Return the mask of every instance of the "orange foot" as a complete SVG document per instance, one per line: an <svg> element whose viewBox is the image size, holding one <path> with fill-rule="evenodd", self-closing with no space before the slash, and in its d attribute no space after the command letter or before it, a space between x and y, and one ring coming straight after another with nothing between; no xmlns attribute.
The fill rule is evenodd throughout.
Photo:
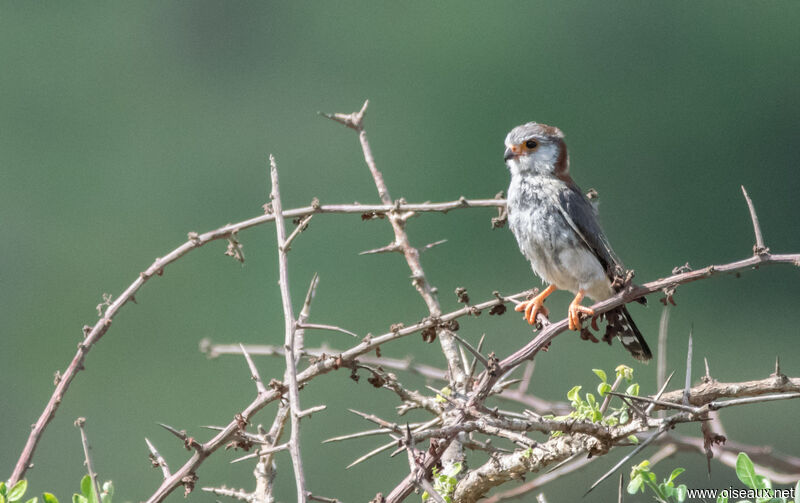
<svg viewBox="0 0 800 503"><path fill-rule="evenodd" d="M585 307L580 304L585 295L584 289L580 289L571 303L570 303L568 311L569 329L572 330L580 330L581 326L580 315L582 313L591 316L595 314L593 309Z"/></svg>
<svg viewBox="0 0 800 503"><path fill-rule="evenodd" d="M543 291L530 300L524 301L515 307L515 311L519 312L524 311L524 315L523 317L529 324L533 325L536 321L537 314L541 311L546 315L548 310L543 305L545 299L557 289L554 285L550 285Z"/></svg>

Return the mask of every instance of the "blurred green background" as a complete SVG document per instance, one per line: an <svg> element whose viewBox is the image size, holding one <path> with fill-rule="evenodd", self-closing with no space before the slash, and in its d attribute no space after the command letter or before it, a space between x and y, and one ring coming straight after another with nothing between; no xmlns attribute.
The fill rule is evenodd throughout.
<svg viewBox="0 0 800 503"><path fill-rule="evenodd" d="M369 97L368 134L392 195L415 202L490 197L509 184L501 156L507 130L532 119L563 128L570 148L573 176L582 187L599 190L603 223L615 249L642 282L664 276L687 261L695 268L749 256L754 236L739 185L746 185L758 210L767 244L775 252L800 252L797 211L800 119L800 5L796 2L586 2L409 3L341 2L265 2L7 3L0 7L0 309L3 325L0 371L0 478L8 477L32 424L51 394L54 371L65 369L104 292L117 295L155 259L184 242L187 231L204 231L260 214L268 193L267 154L277 155L285 208L307 205L314 196L324 203L378 201L353 132L315 115L317 111L352 112ZM48 490L68 499L85 470L75 418L84 415L100 478L115 480L118 501L142 501L159 485L162 474L149 465L144 438L149 437L176 470L189 455L157 422L167 423L204 440L212 435L200 426L226 423L253 398L255 389L241 357L208 360L197 350L199 341L279 344L283 338L273 225L243 231L245 266L223 255L223 241L192 252L145 286L91 353L44 437L28 476L33 493ZM669 367L683 376L688 331L694 325L694 375L700 375L705 355L717 380L765 378L781 354L785 374L800 376L800 340L796 317L800 288L798 269L775 266L753 273L707 281L679 288L670 324ZM357 256L357 252L389 243L392 231L385 221L361 222L358 215L316 216L290 252L292 294L298 307L314 271L322 276L310 321L342 325L360 334L386 332L391 323L417 321L426 314L400 255ZM322 439L371 427L346 411L350 407L394 418L394 395L351 381L343 370L312 382L302 396L303 406L327 403L329 410L303 422L303 455L311 491L349 501L364 501L393 487L407 469L405 457L378 459L345 471L345 465L380 442L375 439L319 446ZM446 238L449 242L423 254L423 265L446 310L457 308L454 287L465 286L475 302L538 285L507 229L490 230L491 209L416 217L407 228L415 246ZM593 367L634 366L645 393L654 391L655 365L636 365L619 346L592 345L565 334L537 362L532 391L559 400L574 383L594 387ZM798 454L797 401L723 410L728 437ZM484 317L462 321L461 335L474 342L485 331L488 349L505 356L532 336L518 316ZM252 464L227 464L238 452L216 455L201 467L199 484L253 488ZM697 487L734 485L734 471L715 463L709 482L702 455L683 454L655 468L660 473L686 465L685 484ZM620 456L619 451L543 489L550 501L573 501ZM440 350L415 336L384 347L383 355L442 365ZM655 347L660 305L654 296L649 308L631 307L639 326ZM279 455L278 498L295 499L288 455ZM307 344L342 348L353 342L341 334L311 333ZM282 360L257 360L264 378L281 377ZM611 481L584 500L608 501L617 490ZM562 316L570 296L559 292L548 304ZM198 490L189 497L195 502L216 499ZM274 404L257 418L269 425ZM685 434L700 434L696 424L679 428Z"/></svg>

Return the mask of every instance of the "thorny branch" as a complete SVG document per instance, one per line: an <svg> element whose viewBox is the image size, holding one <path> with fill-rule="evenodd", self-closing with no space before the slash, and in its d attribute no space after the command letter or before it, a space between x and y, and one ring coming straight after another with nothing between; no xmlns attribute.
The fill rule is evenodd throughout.
<svg viewBox="0 0 800 503"><path fill-rule="evenodd" d="M595 313L599 314L647 295L668 289L673 290L679 285L705 279L717 275L730 273L763 265L779 263L800 264L800 254L789 254L781 255L765 253L727 264L709 266L698 270L680 273L639 286L631 285L613 297L592 306ZM483 402L488 396L499 377L527 360L532 359L539 351L548 346L555 337L567 330L567 319L550 324L543 328L533 340L498 363L494 373L485 372L466 402L465 407L473 407ZM402 501L414 488L407 476L386 498L388 503ZM432 467L438 459L435 453L429 453L424 460L425 466ZM466 420L466 415L462 413L455 418L454 423L458 424ZM563 450L563 459L552 459L547 462L558 462L570 456ZM447 445L451 438L445 438L443 443Z"/></svg>
<svg viewBox="0 0 800 503"><path fill-rule="evenodd" d="M665 432L677 423L703 421L707 412L724 391L739 385L746 387L749 393L757 395L773 392L784 398L795 398L800 397L795 391L800 383L800 378L788 378L784 376L779 386L772 377L763 380L744 383L719 383L709 386L706 382L691 388L691 394L701 406L686 410L679 404L684 390L677 390L664 395L669 398L663 402L669 406L669 400L676 400L675 407L678 413L661 419L652 416L636 417L629 423L609 428L598 423L553 421L554 425L541 431L566 431L572 434L552 438L536 445L530 450L498 456L470 472L457 486L453 501L466 502L475 501L491 488L530 472L537 472L548 466L573 457L577 454L588 454L590 458L604 454L617 443L630 435L653 430ZM702 449L703 440L677 436L666 441L680 448ZM539 482L529 486L529 490L539 487L552 479L544 474ZM529 420L527 430L533 430L542 425ZM521 429L525 425L525 421L505 426ZM785 479L779 473L775 479ZM757 390L760 385L765 391ZM793 477L797 478L798 474L796 470ZM800 469L800 464L793 469Z"/></svg>
<svg viewBox="0 0 800 503"><path fill-rule="evenodd" d="M411 245L405 228L408 218L413 217L413 212L392 211L387 215L394 231L395 239L389 246L401 251L411 272L412 283L424 301L432 318L439 318L442 313L441 306L436 295L436 291L427 278L421 264L419 250ZM359 111L350 115L340 114L327 115L325 116L341 123L358 132L364 158L376 185L382 203L386 205L394 205L382 175L377 167L363 124L364 116L369 102L367 99ZM445 325L440 325L435 328L435 334L439 339L441 348L447 362L451 388L460 391L465 390L466 376L462 360L454 339L454 335ZM463 453L459 442L454 442L442 460L446 466L463 461Z"/></svg>
<svg viewBox="0 0 800 503"><path fill-rule="evenodd" d="M393 391L403 402L398 414L415 407L429 411L435 418L410 427L365 414L365 418L378 423L382 428L331 439L335 440L370 435L389 435L393 441L361 457L360 461L400 443L409 457L410 474L386 497L375 501L402 501L416 486L427 490L434 502L442 499L431 486L431 470L438 462L453 463L464 460L463 447L491 451L490 462L460 474L453 501L474 501L502 482L558 464L555 471L541 475L525 486L530 490L582 466L626 441L628 435L664 431L681 422L708 422L709 412L718 408L800 396L800 378L788 378L778 371L767 379L737 383L719 383L707 376L700 385L640 399L647 403L638 408L635 397L623 397L631 407L631 421L613 426L581 421L543 418L539 414L548 410L563 415L566 405L542 400L527 393L534 367L528 364L519 389L511 389L508 374L525 361L529 362L566 328L566 320L553 323L541 317L541 329L531 341L504 359L482 354L480 343L477 349L454 335L451 323L458 318L501 307L524 298L529 291L493 299L443 314L434 288L428 281L420 261L420 252L442 242L415 249L405 231L410 218L424 212L441 212L470 207L498 208L502 214L493 220L493 226L503 225L505 200L497 198L413 204L393 199L376 164L363 125L367 102L358 113L327 115L357 132L364 159L375 183L382 204L321 205L316 199L308 207L282 210L275 161L271 157L272 202L265 207L266 214L200 234L190 232L188 241L163 257L157 259L115 300L105 296L97 323L84 329L84 337L71 364L57 380L56 390L34 426L10 479L12 484L24 476L39 440L90 349L107 331L115 315L154 275L162 275L165 268L195 249L215 240L228 240L235 249L229 253L243 261L239 232L272 221L276 223L280 286L285 322L283 347L203 346L210 356L228 353L243 354L257 387L257 397L204 444L183 431L167 427L193 451L191 457L173 473L151 442L147 442L154 464L161 468L164 480L147 502L159 502L182 484L187 495L197 480L196 469L222 446L263 445L253 454L241 459L256 457L256 490L250 493L222 488L206 488L212 492L252 502L273 502L274 453L289 449L294 468L298 500L336 501L307 491L299 449L299 419L320 407L302 411L298 392L308 381L339 368L368 370L372 385ZM347 351L304 348L303 329L334 330L356 336L351 331L332 325L307 322L309 305L317 280L315 276L301 312L295 320L289 293L287 252L315 214L360 214L363 220L386 219L392 226L395 238L388 246L367 252L401 251L412 274L412 283L425 303L430 316L408 326L398 325L382 335L366 337ZM671 276L641 285L629 285L619 294L592 307L599 314L652 293L663 292L668 302L678 285L773 263L800 264L800 254L771 254L765 245L752 202L743 187L756 238L753 257L697 270L677 268ZM447 371L413 362L368 355L387 343L420 331L430 343L437 336L447 363ZM427 394L406 388L399 379L383 368L407 371L448 382L452 394ZM663 447L656 455L660 459L679 449L709 450L708 439L666 435L648 440ZM249 355L270 354L282 356L287 364L282 383L274 379L266 385ZM250 433L245 430L257 412L273 401L280 401L271 429ZM798 470L800 460L761 452L761 461L779 476L782 470ZM509 399L535 411L524 414L485 407L488 396ZM476 434L505 439L519 446L512 453L472 437ZM539 443L528 436L528 432L563 433ZM297 226L287 237L283 219L294 218ZM290 439L283 444L279 442L287 421L291 424ZM471 375L476 361L486 368L477 376ZM721 450L722 462L730 462L730 450ZM309 357L308 367L298 370L301 357ZM429 448L417 450L416 443L428 440ZM510 492L496 495L491 501L503 500ZM650 414L658 410L668 412L660 418ZM744 450L757 448L739 445ZM463 290L458 297L467 299Z"/></svg>
<svg viewBox="0 0 800 503"><path fill-rule="evenodd" d="M296 480L298 503L305 503L306 499L305 477L303 471L300 449L300 438L299 434L301 414L297 376L295 350L297 343L295 334L296 330L296 321L294 317L289 287L286 238L279 187L278 173L274 157L270 155L270 175L272 188L270 196L275 217L279 263L279 282L285 322L285 339L284 346L286 353L285 357L289 399L291 428L289 447Z"/></svg>
<svg viewBox="0 0 800 503"><path fill-rule="evenodd" d="M213 241L229 239L243 230L274 221L276 215L269 213L215 229L201 234L190 232L188 240L162 257L158 258L146 269L103 311L99 320L92 326L85 326L83 330L83 340L79 343L77 352L64 372L59 372L56 387L42 413L32 428L22 452L9 479L9 483L13 484L22 479L30 466L37 446L45 429L53 419L70 385L78 372L84 369L83 363L90 349L103 337L110 327L114 318L127 303L135 300L135 295L153 276L162 276L166 268L192 251ZM314 204L304 207L283 211L284 218L305 217L316 214L359 214L366 220L385 217L389 212L398 211L418 213L431 212L447 213L452 210L467 208L503 208L506 204L504 199L462 199L439 203L423 203L411 204L399 202L392 205L337 204L333 205Z"/></svg>

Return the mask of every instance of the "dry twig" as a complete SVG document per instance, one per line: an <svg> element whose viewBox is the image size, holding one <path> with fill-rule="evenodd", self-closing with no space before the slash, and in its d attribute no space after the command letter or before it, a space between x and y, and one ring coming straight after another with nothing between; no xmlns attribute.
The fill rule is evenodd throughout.
<svg viewBox="0 0 800 503"><path fill-rule="evenodd" d="M84 450L85 462L92 486L99 501L101 495L100 486L97 477L97 473L95 472L90 452L90 448L84 427L86 419L80 416L75 422L75 426L79 428L80 432L82 445Z"/></svg>
<svg viewBox="0 0 800 503"><path fill-rule="evenodd" d="M296 321L294 317L289 289L287 252L286 239L281 203L277 168L274 157L270 155L270 174L272 189L270 195L273 211L275 215L279 265L279 282L285 322L285 338L284 347L286 351L285 357L289 399L291 428L289 444L289 449L294 469L298 503L306 503L306 487L300 451L300 419L303 413L300 408L296 366L297 360L295 353L296 343Z"/></svg>

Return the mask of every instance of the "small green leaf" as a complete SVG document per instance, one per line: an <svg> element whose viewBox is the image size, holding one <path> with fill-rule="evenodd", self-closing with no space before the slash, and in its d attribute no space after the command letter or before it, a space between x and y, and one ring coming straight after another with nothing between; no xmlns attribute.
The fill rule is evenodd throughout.
<svg viewBox="0 0 800 503"><path fill-rule="evenodd" d="M626 391L627 395L638 396L639 392L639 385L638 383L634 383L627 387Z"/></svg>
<svg viewBox="0 0 800 503"><path fill-rule="evenodd" d="M599 409L593 411L592 416L592 421L596 423L597 422L601 421L603 417L602 414Z"/></svg>
<svg viewBox="0 0 800 503"><path fill-rule="evenodd" d="M43 494L43 498L42 498L44 503L59 503L57 498L56 497L56 496L51 493L47 492L46 492L44 493Z"/></svg>
<svg viewBox="0 0 800 503"><path fill-rule="evenodd" d="M632 444L637 445L639 442L639 438L634 435L629 435L627 438Z"/></svg>
<svg viewBox="0 0 800 503"><path fill-rule="evenodd" d="M0 496L5 496L7 493L7 487L5 482L0 481Z"/></svg>
<svg viewBox="0 0 800 503"><path fill-rule="evenodd" d="M38 497L35 496L26 501L26 503L38 503Z"/></svg>
<svg viewBox="0 0 800 503"><path fill-rule="evenodd" d="M717 497L716 503L728 503L728 498L720 495L720 496Z"/></svg>
<svg viewBox="0 0 800 503"><path fill-rule="evenodd" d="M649 472L649 467L650 463L649 460L644 460L632 468L631 477L632 478L640 473L644 473Z"/></svg>
<svg viewBox="0 0 800 503"><path fill-rule="evenodd" d="M575 386L567 393L567 397L571 402L575 402L580 403L581 399L580 398L579 393L582 387L578 385L579 386Z"/></svg>
<svg viewBox="0 0 800 503"><path fill-rule="evenodd" d="M88 499L81 495L80 494L74 493L72 498L72 502L75 503L88 503Z"/></svg>
<svg viewBox="0 0 800 503"><path fill-rule="evenodd" d="M95 494L94 483L93 485L91 477L87 474L82 478L81 483L81 491L83 496L87 499L89 503L99 503L98 499L99 495Z"/></svg>
<svg viewBox="0 0 800 503"><path fill-rule="evenodd" d="M596 403L596 400L593 394L591 393L586 393L586 399L589 404L589 405L593 407Z"/></svg>
<svg viewBox="0 0 800 503"><path fill-rule="evenodd" d="M740 452L737 458L736 465L736 473L741 482L745 484L748 488L755 489L759 488L759 482L756 477L754 466L748 455L746 453Z"/></svg>
<svg viewBox="0 0 800 503"><path fill-rule="evenodd" d="M632 478L627 486L627 492L630 494L635 494L639 491L640 487L644 493L643 480L641 476L637 475L636 477Z"/></svg>
<svg viewBox="0 0 800 503"><path fill-rule="evenodd" d="M21 499L26 491L27 489L27 480L20 480L12 487L8 490L7 497L8 502L12 503Z"/></svg>
<svg viewBox="0 0 800 503"><path fill-rule="evenodd" d="M633 369L625 365L619 365L615 370L616 378L625 378L629 382L633 379Z"/></svg>
<svg viewBox="0 0 800 503"><path fill-rule="evenodd" d="M626 409L620 412L619 420L620 424L625 424L627 423L629 419L629 415Z"/></svg>
<svg viewBox="0 0 800 503"><path fill-rule="evenodd" d="M82 495L88 499L91 499L92 493L92 485L90 476L87 474L82 478L80 486Z"/></svg>
<svg viewBox="0 0 800 503"><path fill-rule="evenodd" d="M682 473L686 470L686 469L678 467L680 468L675 468L672 472L667 482L671 482Z"/></svg>
<svg viewBox="0 0 800 503"><path fill-rule="evenodd" d="M6 496L4 494L0 493L0 503L6 503Z"/></svg>
<svg viewBox="0 0 800 503"><path fill-rule="evenodd" d="M675 497L678 502L679 503L681 503L685 501L687 496L687 489L686 485L682 484L675 488Z"/></svg>
<svg viewBox="0 0 800 503"><path fill-rule="evenodd" d="M600 378L603 383L607 382L607 376L605 372L601 369L592 369L593 372Z"/></svg>
<svg viewBox="0 0 800 503"><path fill-rule="evenodd" d="M601 397L605 396L608 392L612 390L612 386L606 382L602 382L598 384L597 389L598 393Z"/></svg>

